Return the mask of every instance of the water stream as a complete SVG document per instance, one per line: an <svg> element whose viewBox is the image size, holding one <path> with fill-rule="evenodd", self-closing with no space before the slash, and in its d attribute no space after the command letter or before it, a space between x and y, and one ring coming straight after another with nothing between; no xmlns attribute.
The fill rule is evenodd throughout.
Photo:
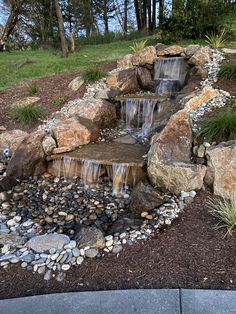
<svg viewBox="0 0 236 314"><path fill-rule="evenodd" d="M80 168L79 162L68 156L64 156L62 159L58 159L53 161L53 166L56 177L63 177L68 179L72 179L73 177L77 176Z"/></svg>
<svg viewBox="0 0 236 314"><path fill-rule="evenodd" d="M99 177L100 177L101 165L98 161L94 160L83 160L82 163L81 178L86 189L87 188L92 184L94 184L98 183Z"/></svg>
<svg viewBox="0 0 236 314"><path fill-rule="evenodd" d="M147 137L151 130L153 122L153 115L157 101L156 99L149 99L135 98L131 99L122 100L121 105L121 117L125 124L125 129L128 131L135 131L138 137Z"/></svg>
<svg viewBox="0 0 236 314"><path fill-rule="evenodd" d="M169 58L162 58L157 60L155 64L155 74L154 79L159 83L156 90L156 95L161 96L174 96L184 85L186 79L187 71L187 65L183 57L173 57Z"/></svg>

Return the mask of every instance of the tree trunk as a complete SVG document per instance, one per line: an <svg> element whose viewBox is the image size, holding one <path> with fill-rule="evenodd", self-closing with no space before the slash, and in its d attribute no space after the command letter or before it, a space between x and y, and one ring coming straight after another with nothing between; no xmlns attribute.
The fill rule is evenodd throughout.
<svg viewBox="0 0 236 314"><path fill-rule="evenodd" d="M164 0L159 0L159 27L162 27L164 19Z"/></svg>
<svg viewBox="0 0 236 314"><path fill-rule="evenodd" d="M18 19L20 12L20 7L16 7L12 9L7 21L6 25L5 26L1 37L0 44L0 51L5 51L6 49L6 45L8 41L9 37L14 29L18 21Z"/></svg>
<svg viewBox="0 0 236 314"><path fill-rule="evenodd" d="M154 31L156 28L156 6L157 0L153 0L152 7L152 25Z"/></svg>
<svg viewBox="0 0 236 314"><path fill-rule="evenodd" d="M108 15L107 0L104 0L103 16L104 23L105 29L105 34L109 32L109 29L108 18L109 20Z"/></svg>
<svg viewBox="0 0 236 314"><path fill-rule="evenodd" d="M63 57L68 57L68 47L65 35L65 32L63 20L61 9L58 0L54 0L55 2L55 10L58 23L58 26L61 43L61 46Z"/></svg>
<svg viewBox="0 0 236 314"><path fill-rule="evenodd" d="M142 28L142 24L140 16L140 11L139 0L134 0L135 10L137 24L138 30L139 32Z"/></svg>
<svg viewBox="0 0 236 314"><path fill-rule="evenodd" d="M128 1L130 0L124 0L124 25L123 30L124 28L124 34L127 34L128 30Z"/></svg>

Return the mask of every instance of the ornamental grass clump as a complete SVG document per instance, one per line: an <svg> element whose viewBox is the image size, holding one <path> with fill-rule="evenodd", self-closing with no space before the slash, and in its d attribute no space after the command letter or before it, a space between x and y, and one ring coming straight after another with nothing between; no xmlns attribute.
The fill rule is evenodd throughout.
<svg viewBox="0 0 236 314"><path fill-rule="evenodd" d="M214 48L220 48L224 47L224 46L228 39L228 35L226 29L222 29L219 33L214 32L210 33L205 36L206 38L206 42Z"/></svg>
<svg viewBox="0 0 236 314"><path fill-rule="evenodd" d="M219 73L219 78L223 79L236 80L236 62L231 62L233 63L226 63L221 66Z"/></svg>
<svg viewBox="0 0 236 314"><path fill-rule="evenodd" d="M97 67L87 69L83 74L82 72L82 78L85 82L90 83L95 82L101 79L106 76L106 73L99 68Z"/></svg>
<svg viewBox="0 0 236 314"><path fill-rule="evenodd" d="M236 139L236 113L231 110L226 110L228 111L218 113L217 115L204 119L200 125L200 130L197 135L197 137L204 137L206 141L210 142L220 140L232 140Z"/></svg>
<svg viewBox="0 0 236 314"><path fill-rule="evenodd" d="M37 120L40 118L44 117L45 115L43 108L38 105L28 105L30 106L20 105L20 104L13 107L10 112L11 117L21 124L24 125L28 125Z"/></svg>
<svg viewBox="0 0 236 314"><path fill-rule="evenodd" d="M147 45L147 40L140 40L142 41L134 42L135 43L131 46L130 47L133 52L136 52L142 50L144 47L145 49L146 43Z"/></svg>
<svg viewBox="0 0 236 314"><path fill-rule="evenodd" d="M235 193L228 199L225 198L221 199L212 199L212 198L208 200L207 205L208 208L210 213L219 220L219 221L216 226L217 230L219 228L223 228L227 229L225 236L230 235L232 235L233 232L236 227L236 193Z"/></svg>
<svg viewBox="0 0 236 314"><path fill-rule="evenodd" d="M32 96L38 93L39 89L39 88L36 83L32 83L27 86L27 91L28 95Z"/></svg>

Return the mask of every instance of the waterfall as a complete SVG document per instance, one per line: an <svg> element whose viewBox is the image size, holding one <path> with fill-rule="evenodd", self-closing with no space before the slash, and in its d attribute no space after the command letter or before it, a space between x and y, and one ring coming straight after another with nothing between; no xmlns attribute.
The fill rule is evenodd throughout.
<svg viewBox="0 0 236 314"><path fill-rule="evenodd" d="M141 128L141 130L138 135L142 137L148 136L149 132L150 133L153 121L153 115L157 101L158 100L152 99L143 99L139 98L135 99L136 98L132 99L127 99L122 101L121 104L121 114L122 118L125 123L125 129L129 131L137 130Z"/></svg>
<svg viewBox="0 0 236 314"><path fill-rule="evenodd" d="M63 177L69 179L71 179L78 174L80 166L79 165L78 161L77 161L72 158L68 156L64 156L62 159L58 159L53 161L53 167L56 177Z"/></svg>
<svg viewBox="0 0 236 314"><path fill-rule="evenodd" d="M117 163L113 163L112 167L113 173L113 195L118 196L122 196L127 188L127 185L130 167L126 164Z"/></svg>
<svg viewBox="0 0 236 314"><path fill-rule="evenodd" d="M98 161L94 160L83 160L82 163L82 168L81 177L85 187L87 188L88 187L92 184L94 184L98 183L99 177L100 175L101 165Z"/></svg>
<svg viewBox="0 0 236 314"><path fill-rule="evenodd" d="M187 73L187 65L185 62L183 57L173 57L171 58L166 58L158 59L155 64L155 74L154 79L159 82L159 84L156 90L156 94L162 96L171 96L173 95L181 89L184 85Z"/></svg>

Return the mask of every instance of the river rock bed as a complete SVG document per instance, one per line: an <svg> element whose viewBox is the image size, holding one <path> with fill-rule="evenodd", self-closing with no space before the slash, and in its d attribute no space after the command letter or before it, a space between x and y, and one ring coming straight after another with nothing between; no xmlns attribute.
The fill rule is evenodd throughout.
<svg viewBox="0 0 236 314"><path fill-rule="evenodd" d="M0 193L1 204L0 215L0 266L6 268L11 264L20 263L23 268L44 275L44 279L49 280L53 275L59 281L63 280L65 276L64 272L68 270L74 265L79 265L87 258L100 258L105 254L112 253L117 254L122 250L124 245L129 245L138 240L146 240L160 229L171 224L173 220L177 218L187 203L191 202L195 196L196 192L182 193L179 197L168 195L163 195L163 204L149 212L143 212L137 216L129 209L130 200L132 191L128 188L123 198L117 198L112 195L112 185L108 182L102 182L95 187L86 190L79 179L69 180L50 178L24 181L11 191Z"/></svg>

